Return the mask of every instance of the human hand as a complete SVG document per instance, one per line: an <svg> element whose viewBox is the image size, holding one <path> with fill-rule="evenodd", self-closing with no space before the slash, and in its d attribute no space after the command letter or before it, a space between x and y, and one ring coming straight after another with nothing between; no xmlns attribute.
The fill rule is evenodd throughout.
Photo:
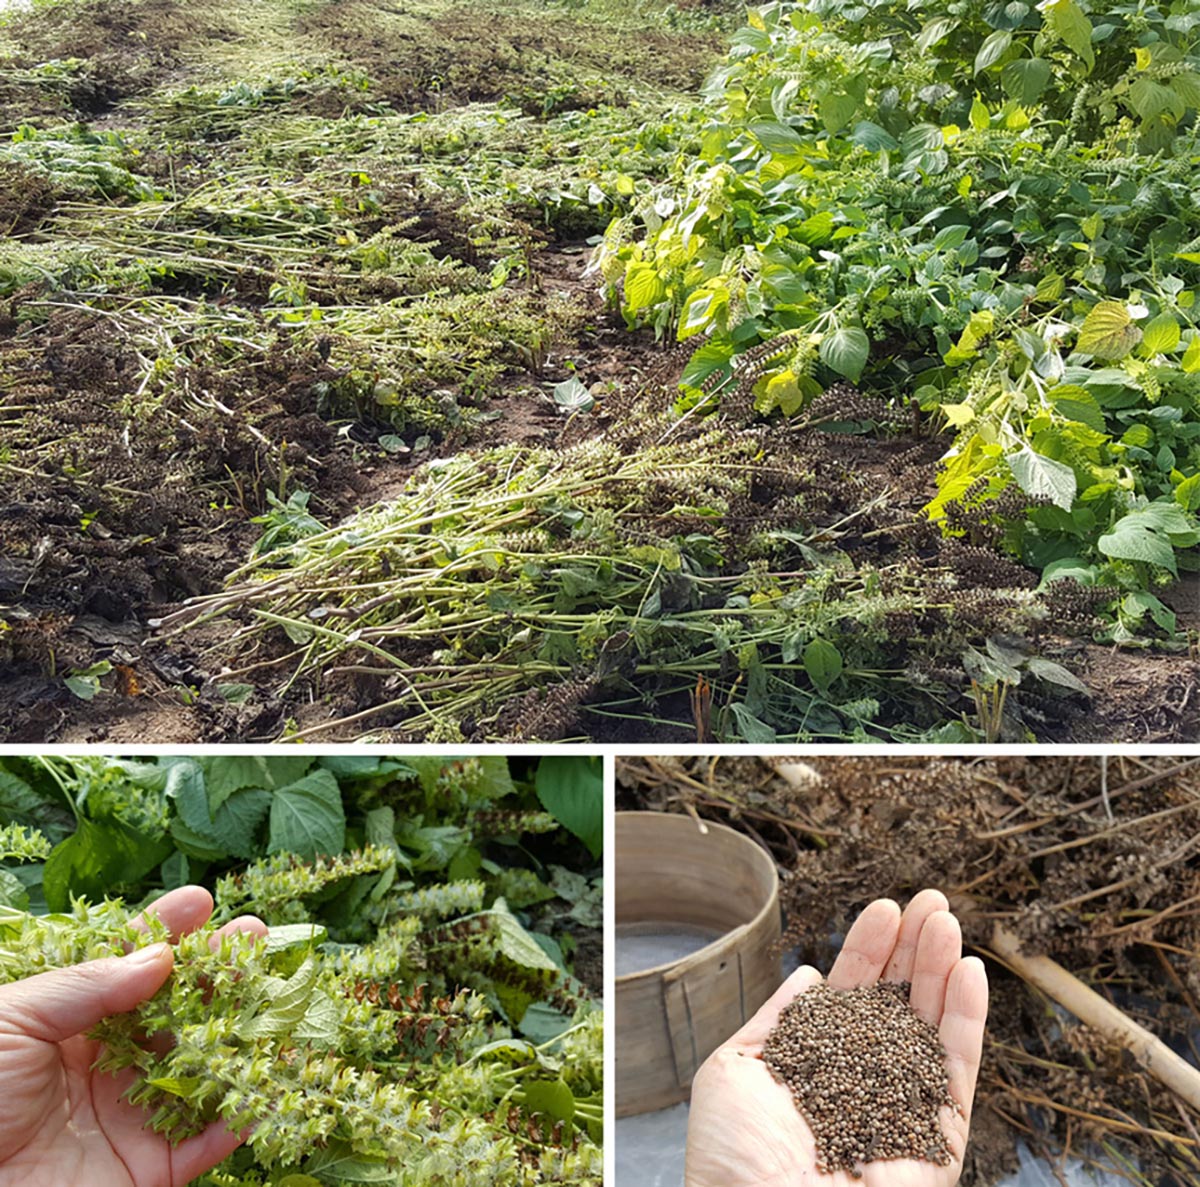
<svg viewBox="0 0 1200 1187"><path fill-rule="evenodd" d="M787 1004L823 979L808 965L796 971L742 1029L712 1054L693 1081L687 1145L685 1187L954 1187L961 1175L988 1005L988 985L982 961L962 957L961 930L942 893L925 889L903 911L891 900L878 900L867 907L852 926L828 979L834 988L851 989L884 980L912 982L910 1003L919 1015L938 1028L946 1053L950 1092L963 1111L942 1107L941 1120L953 1159L948 1167L917 1160L882 1160L864 1164L858 1181L845 1171L825 1175L816 1170L815 1140L786 1087L775 1079L762 1059L763 1044Z"/></svg>
<svg viewBox="0 0 1200 1187"><path fill-rule="evenodd" d="M124 957L106 959L48 972L0 988L0 1181L0 1187L181 1187L228 1156L244 1139L219 1123L175 1146L146 1127L147 1113L122 1099L135 1074L131 1068L114 1077L93 1070L101 1045L83 1034L106 1016L127 1012L156 993L172 971L174 955L169 943L141 948ZM192 885L169 892L147 908L168 927L172 941L203 926L212 914L213 900L206 890ZM240 930L264 937L267 926L254 917L240 917L223 926L212 938L215 946L223 935Z"/></svg>

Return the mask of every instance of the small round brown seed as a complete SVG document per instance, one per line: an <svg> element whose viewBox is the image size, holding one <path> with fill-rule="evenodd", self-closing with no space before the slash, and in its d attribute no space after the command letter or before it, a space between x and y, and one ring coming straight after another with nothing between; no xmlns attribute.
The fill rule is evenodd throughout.
<svg viewBox="0 0 1200 1187"><path fill-rule="evenodd" d="M817 1171L830 1174L843 1169L857 1179L861 1163L887 1159L919 1159L945 1166L953 1160L940 1123L940 1107L959 1108L949 1092L945 1053L936 1030L909 1007L909 984L882 983L844 992L822 985L805 992L785 1008L763 1047L763 1059L778 1081L786 1086L815 1137Z"/></svg>

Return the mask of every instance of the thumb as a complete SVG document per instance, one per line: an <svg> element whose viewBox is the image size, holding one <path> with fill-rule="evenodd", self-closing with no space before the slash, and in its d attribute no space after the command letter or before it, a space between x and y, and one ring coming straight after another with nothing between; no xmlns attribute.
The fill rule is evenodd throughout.
<svg viewBox="0 0 1200 1187"><path fill-rule="evenodd" d="M821 983L822 977L816 969L810 966L803 966L791 974L751 1019L728 1040L728 1045L736 1046L757 1055L765 1042L768 1035L778 1022L782 1010L803 992Z"/></svg>
<svg viewBox="0 0 1200 1187"><path fill-rule="evenodd" d="M0 987L0 1034L23 1036L46 1042L60 1042L86 1031L108 1016L128 1012L158 991L171 972L174 957L170 944L160 943L141 948L124 957L104 959L43 973L19 982Z"/></svg>

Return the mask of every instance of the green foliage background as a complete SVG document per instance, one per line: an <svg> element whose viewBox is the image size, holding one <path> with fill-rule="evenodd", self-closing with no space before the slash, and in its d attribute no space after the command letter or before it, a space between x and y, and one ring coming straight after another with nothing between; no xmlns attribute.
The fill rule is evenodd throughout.
<svg viewBox="0 0 1200 1187"><path fill-rule="evenodd" d="M796 415L835 379L851 380L939 418L952 436L928 514L944 522L951 503L974 509L1014 487L1025 509L1006 517L1005 548L1051 581L1065 576L1126 591L1113 637L1126 641L1141 623L1174 634L1174 617L1150 590L1197 566L1200 442L1200 338L1195 321L1200 286L1195 133L1200 91L1200 13L1190 0L1157 5L1109 0L992 3L805 0L754 7L707 91L712 115L700 155L608 231L598 264L628 320L698 344L683 378L682 407L704 405L741 352L775 338L788 347L757 388L759 412Z"/></svg>

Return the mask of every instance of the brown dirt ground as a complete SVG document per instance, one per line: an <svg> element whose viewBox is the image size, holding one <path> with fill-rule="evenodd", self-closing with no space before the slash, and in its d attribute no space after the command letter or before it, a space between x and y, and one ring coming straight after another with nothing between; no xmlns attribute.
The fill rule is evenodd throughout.
<svg viewBox="0 0 1200 1187"><path fill-rule="evenodd" d="M991 1011L963 1187L990 1187L1015 1166L1014 1144L1021 1135L1035 1148L1082 1153L1103 1139L1142 1164L1149 1183L1162 1187L1192 1187L1200 1178L1199 1112L1146 1076L1127 1052L1077 1022L1017 978L990 950L997 921L1020 936L1025 952L1054 958L1200 1067L1200 862L1200 758L1109 758L1108 781L1111 823L1103 809L1099 758L1042 755L980 759L802 757L813 778L798 787L776 773L780 758L617 758L618 808L684 812L726 822L758 841L778 862L787 927L783 945L802 961L827 970L852 919L874 897L905 901L926 885L942 888L962 923L966 948L985 958L991 983Z"/></svg>
<svg viewBox="0 0 1200 1187"><path fill-rule="evenodd" d="M13 628L0 637L0 677L9 692L0 708L0 737L13 742L180 742L265 740L276 737L286 716L304 726L360 710L361 688L327 689L321 703L282 702L265 689L236 706L219 697L199 652L204 636L163 643L153 639L149 624L191 596L217 591L225 575L243 562L258 530L248 520L262 509L264 492L279 481L279 456L286 456L295 483L314 492L313 511L327 520L395 494L413 472L414 462L365 455L315 414L309 392L325 366L317 356L295 357L283 348L259 370L253 387L221 393L231 415L195 434L180 426L188 410L167 404L133 431L120 409L125 348L100 324L68 312L55 319L49 345L31 353L13 319L15 301L0 307L0 366L39 380L20 387L20 399L39 401L41 431L0 494L0 519L17 555L0 562L0 594L19 608ZM1063 640L1059 647L1096 693L1089 706L1062 702L1044 726L1045 741L1180 742L1200 737L1197 664L1186 655L1134 652ZM538 258L543 293L569 292L589 308L588 328L552 353L541 380L566 378L568 361L588 380L627 384L662 369L664 353L646 333L631 335L603 309L582 272L586 256L580 245L557 244ZM823 442L831 473L857 472L865 489L896 486L898 464L906 470L903 503L915 512L927 497L940 443L908 432L886 438L842 437ZM545 445L560 438L564 421L526 374L513 372L481 408L500 415L473 431L471 446L510 440ZM690 708L683 698L658 705L658 716L679 725L637 730L598 716L586 721L598 741L696 741ZM126 670L104 680L105 693L86 703L70 694L57 676L106 659ZM434 446L434 455L454 452L466 442L453 434Z"/></svg>

